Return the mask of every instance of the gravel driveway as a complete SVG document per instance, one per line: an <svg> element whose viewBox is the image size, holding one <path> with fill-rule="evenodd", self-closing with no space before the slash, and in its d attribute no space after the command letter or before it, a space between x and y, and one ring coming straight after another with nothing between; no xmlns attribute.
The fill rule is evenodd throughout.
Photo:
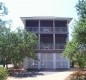
<svg viewBox="0 0 86 80"><path fill-rule="evenodd" d="M29 72L29 76L25 74L25 76L21 77L18 76L14 77L8 77L8 79L6 80L63 80L68 76L74 72L72 71L41 71L39 72ZM23 73L23 75L24 75L24 74Z"/></svg>

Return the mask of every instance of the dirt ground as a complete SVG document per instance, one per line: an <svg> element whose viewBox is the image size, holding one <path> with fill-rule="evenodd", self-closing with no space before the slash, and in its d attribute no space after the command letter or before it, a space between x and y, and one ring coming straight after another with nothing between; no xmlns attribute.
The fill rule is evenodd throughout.
<svg viewBox="0 0 86 80"><path fill-rule="evenodd" d="M16 75L18 76L12 77L8 77L7 80L66 80L64 79L75 71L69 70L66 71L45 71L33 72L35 71L31 72L28 72L20 74Z"/></svg>

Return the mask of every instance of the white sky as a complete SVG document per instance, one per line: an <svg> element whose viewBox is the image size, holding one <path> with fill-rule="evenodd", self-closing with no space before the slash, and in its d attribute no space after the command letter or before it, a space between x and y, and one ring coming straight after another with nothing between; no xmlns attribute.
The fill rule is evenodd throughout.
<svg viewBox="0 0 86 80"><path fill-rule="evenodd" d="M0 0L0 1L4 2L7 7L9 11L9 18L13 20L13 29L14 29L19 26L22 26L23 25L20 19L20 17L24 17L37 16L49 16L64 17L71 17L75 19L77 18L76 13L76 11L75 6L78 1L79 0Z"/></svg>

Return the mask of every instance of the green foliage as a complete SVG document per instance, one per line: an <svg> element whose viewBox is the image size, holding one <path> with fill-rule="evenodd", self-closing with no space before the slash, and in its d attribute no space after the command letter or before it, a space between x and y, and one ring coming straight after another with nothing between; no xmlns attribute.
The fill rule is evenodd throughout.
<svg viewBox="0 0 86 80"><path fill-rule="evenodd" d="M76 5L76 9L79 16L79 20L77 21L75 26L74 29L72 36L73 34L72 38L73 37L72 41L68 42L68 43L63 53L73 61L74 60L76 60L80 68L85 68L86 66L86 0L79 0L77 4Z"/></svg>
<svg viewBox="0 0 86 80"><path fill-rule="evenodd" d="M0 80L6 80L7 76L7 70L5 68L1 68L0 66Z"/></svg>
<svg viewBox="0 0 86 80"><path fill-rule="evenodd" d="M2 58L2 59L4 62L4 64L7 64L8 62L9 61L15 65L13 66L16 66L20 64L22 61L23 63L23 58L28 57L35 59L34 58L36 57L35 52L35 46L37 42L37 36L35 34L28 32L25 30L17 29L19 30L11 32L10 30L6 28L6 31L4 27L3 26L2 30L3 28L3 32L1 29L0 38L1 38L0 41L0 54Z"/></svg>
<svg viewBox="0 0 86 80"><path fill-rule="evenodd" d="M86 0L79 0L77 4L76 5L77 14L81 17L84 18L86 18Z"/></svg>
<svg viewBox="0 0 86 80"><path fill-rule="evenodd" d="M8 10L7 7L5 7L4 3L0 2L0 27L5 27L6 23L8 23L8 21L3 21L1 17L7 15L8 14Z"/></svg>
<svg viewBox="0 0 86 80"><path fill-rule="evenodd" d="M80 44L85 44L86 43L86 0L79 0L76 6L77 12L79 14L80 17L79 17L79 21L76 23L76 25L75 25L75 30L74 30L74 38L76 39L76 41L78 41L78 43L80 43ZM79 40L79 41L78 40Z"/></svg>
<svg viewBox="0 0 86 80"><path fill-rule="evenodd" d="M11 59L12 62L15 66L20 64L23 60L23 58L28 57L35 58L35 49L34 48L37 42L37 38L35 34L25 31L27 30L22 30L18 29L18 32L10 32L8 40L9 42L9 48L7 49L9 53L9 55Z"/></svg>
<svg viewBox="0 0 86 80"><path fill-rule="evenodd" d="M67 43L66 46L66 47L63 53L64 53L64 56L66 56L70 58L70 60L76 60L75 56L76 58L76 54L78 51L78 47L77 46L79 45L74 42L76 41L71 41Z"/></svg>
<svg viewBox="0 0 86 80"><path fill-rule="evenodd" d="M35 49L34 49L37 42L37 36L35 34L25 31L27 30L18 29L15 31L10 31L10 28L6 28L6 23L10 24L9 23L9 21L3 21L0 17L0 56L2 59L3 66L6 66L4 65L9 63L8 62L15 64L13 65L16 66L23 62L23 58L28 57L33 58L33 60L36 56L35 53ZM3 16L8 14L8 11L4 4L5 3L0 2L0 16Z"/></svg>
<svg viewBox="0 0 86 80"><path fill-rule="evenodd" d="M8 14L7 6L6 8L4 4L5 3L0 2L0 15L3 16Z"/></svg>
<svg viewBox="0 0 86 80"><path fill-rule="evenodd" d="M77 21L73 34L73 38L74 38L77 43L78 41L78 44L86 44L86 22L79 21L78 23Z"/></svg>

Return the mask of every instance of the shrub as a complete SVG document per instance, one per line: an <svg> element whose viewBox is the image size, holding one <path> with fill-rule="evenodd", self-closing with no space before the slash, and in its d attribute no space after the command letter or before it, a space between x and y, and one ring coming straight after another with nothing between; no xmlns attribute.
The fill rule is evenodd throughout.
<svg viewBox="0 0 86 80"><path fill-rule="evenodd" d="M6 80L7 76L7 70L4 68L0 67L0 80Z"/></svg>
<svg viewBox="0 0 86 80"><path fill-rule="evenodd" d="M86 72L84 71L78 71L74 73L73 72L71 80L86 80Z"/></svg>
<svg viewBox="0 0 86 80"><path fill-rule="evenodd" d="M77 71L75 72L66 78L65 80L86 80L86 71Z"/></svg>

